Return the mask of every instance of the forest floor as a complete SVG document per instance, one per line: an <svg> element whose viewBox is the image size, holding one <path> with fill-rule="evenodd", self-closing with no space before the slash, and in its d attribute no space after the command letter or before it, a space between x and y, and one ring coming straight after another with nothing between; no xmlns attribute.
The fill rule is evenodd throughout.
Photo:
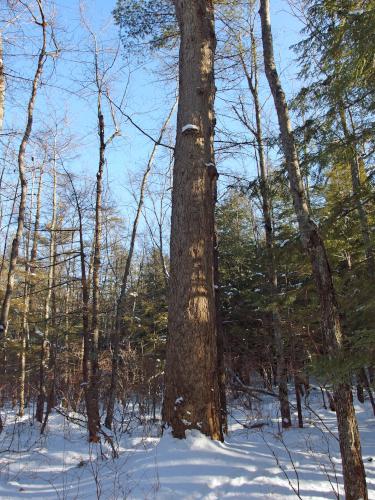
<svg viewBox="0 0 375 500"><path fill-rule="evenodd" d="M71 414L69 419L56 412L51 415L45 435L39 436L39 427L30 416L16 417L13 411L0 410L6 425L0 437L0 499L26 498L31 499L161 499L166 500L239 498L248 499L286 499L290 498L317 499L344 498L335 419L335 414L323 408L320 391L314 389L310 395L308 407L304 407L304 429L297 428L297 414L293 413L294 427L281 433L278 421L276 400L267 396L249 409L242 399L231 406L229 433L224 443L214 442L195 431L188 432L186 440L177 441L168 432L160 439L157 426L133 413L133 418L123 420L122 432L112 435L120 457L112 460L109 443L89 445L81 415ZM360 428L370 499L375 499L375 421L368 403L364 405L355 404ZM255 423L264 424L257 428L245 428Z"/></svg>

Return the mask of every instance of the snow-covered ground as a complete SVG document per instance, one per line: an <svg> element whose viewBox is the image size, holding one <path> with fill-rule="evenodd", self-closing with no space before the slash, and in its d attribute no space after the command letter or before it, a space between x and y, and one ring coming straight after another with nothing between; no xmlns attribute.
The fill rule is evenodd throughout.
<svg viewBox="0 0 375 500"><path fill-rule="evenodd" d="M0 437L0 499L24 498L33 499L169 499L219 499L223 498L250 499L286 499L291 498L316 499L343 498L342 478L335 424L335 414L322 408L320 392L313 390L309 405L312 411L304 407L305 429L296 428L281 432L276 418L277 408L275 400L268 398L251 409L244 410L239 403L231 408L230 431L224 443L214 442L195 431L189 432L186 440L174 440L168 432L160 439L156 426L147 423L131 422L132 431L114 439L119 445L119 458L112 460L110 447L106 444L88 445L84 428L56 413L51 416L45 436L39 437L39 426L28 416L16 420L13 412L2 409L2 416L6 415L6 426ZM370 499L375 499L375 423L370 406L356 404L360 428ZM244 428L243 424L250 426L256 422L266 424L256 429Z"/></svg>

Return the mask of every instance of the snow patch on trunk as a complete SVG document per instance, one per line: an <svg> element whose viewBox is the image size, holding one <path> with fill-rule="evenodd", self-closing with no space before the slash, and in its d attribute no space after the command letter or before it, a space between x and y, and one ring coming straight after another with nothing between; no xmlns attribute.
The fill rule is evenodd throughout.
<svg viewBox="0 0 375 500"><path fill-rule="evenodd" d="M199 127L193 124L187 124L183 126L181 131L183 134L189 131L196 132L200 131L199 130Z"/></svg>

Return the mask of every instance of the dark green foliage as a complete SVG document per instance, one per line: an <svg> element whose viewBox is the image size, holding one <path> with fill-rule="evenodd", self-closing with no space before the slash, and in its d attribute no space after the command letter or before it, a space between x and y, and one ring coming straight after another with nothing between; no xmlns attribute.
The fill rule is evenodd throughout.
<svg viewBox="0 0 375 500"><path fill-rule="evenodd" d="M327 0L308 0L307 5L306 18L307 22L303 33L306 37L294 47L299 57L301 76L309 84L299 93L294 107L308 115L306 122L308 135L312 132L317 140L322 127L327 130L327 121L331 121L331 142L338 142L337 132L340 128L337 123L337 114L340 107L348 111L355 126L355 133L348 143L352 145L361 140L365 156L370 158L374 151L375 111L375 66L374 62L375 46L373 31L375 20L375 1L371 0L365 2L357 1Z"/></svg>
<svg viewBox="0 0 375 500"><path fill-rule="evenodd" d="M276 303L280 312L287 362L291 370L304 368L306 354L317 350L315 343L319 344L319 317L317 313L318 304L310 269L302 251L290 205L287 199L275 195L274 213L277 218L274 228L275 234L275 256L278 272L278 292L276 296L272 296L267 275L269 266L260 214L252 208L256 205L256 189L245 195L232 189L217 210L220 264L220 293L226 349L237 372L248 373L252 370L272 372L275 361L272 315L273 304ZM271 186L283 194L285 181L282 176L275 175L273 180L278 180Z"/></svg>
<svg viewBox="0 0 375 500"><path fill-rule="evenodd" d="M307 14L308 21L305 31L307 38L297 46L303 53L303 68L310 76L314 76L312 67L318 64L321 72L327 75L326 85L332 85L332 83L348 90L358 87L373 92L375 88L375 68L374 64L375 42L373 34L375 19L375 2L371 0L364 1L342 0L309 0Z"/></svg>
<svg viewBox="0 0 375 500"><path fill-rule="evenodd" d="M154 249L145 259L145 260L133 285L129 288L127 304L127 313L125 317L126 330L128 333L131 344L133 347L145 354L150 354L159 357L163 357L165 346L167 330L167 291L158 253Z"/></svg>
<svg viewBox="0 0 375 500"><path fill-rule="evenodd" d="M173 2L168 0L146 0L142 1L126 0L117 0L116 6L113 12L116 24L120 26L120 35L124 46L129 47L139 43L140 46L149 44L153 48L157 48L166 44L168 40L175 39L178 30L175 17Z"/></svg>

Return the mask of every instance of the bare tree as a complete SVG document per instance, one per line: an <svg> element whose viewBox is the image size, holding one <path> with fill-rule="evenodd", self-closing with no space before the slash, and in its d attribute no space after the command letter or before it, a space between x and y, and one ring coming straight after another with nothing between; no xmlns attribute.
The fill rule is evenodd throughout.
<svg viewBox="0 0 375 500"><path fill-rule="evenodd" d="M23 304L22 321L21 344L20 367L19 392L19 416L24 416L25 398L26 368L26 353L27 343L29 336L28 308L29 304L29 281L30 277L29 262L29 252L31 236L31 221L33 208L34 192L35 172L33 169L32 176L32 180L30 208L30 213L29 222L25 239L25 266L24 281Z"/></svg>
<svg viewBox="0 0 375 500"><path fill-rule="evenodd" d="M110 385L105 424L107 428L111 429L114 415L114 407L118 384L118 372L119 352L121 336L124 332L124 324L123 319L125 312L127 287L135 245L139 221L142 211L147 180L151 171L158 146L162 140L177 103L177 100L172 107L161 129L158 140L154 144L145 170L142 177L139 196L136 213L133 223L129 249L126 259L124 273L122 279L120 294L117 301L116 309L115 326L112 337L112 350L111 385Z"/></svg>
<svg viewBox="0 0 375 500"><path fill-rule="evenodd" d="M36 0L39 13L39 20L34 16L34 22L42 29L42 42L40 50L36 70L32 82L31 94L28 102L26 126L20 143L18 155L18 161L19 179L21 187L21 193L18 212L18 218L16 234L13 240L9 264L8 273L7 284L0 317L0 326L5 337L7 335L9 311L14 285L14 281L19 251L19 247L22 236L24 226L27 196L27 182L25 158L26 150L32 130L35 104L38 88L43 69L47 56L47 23L44 12L43 5L41 0Z"/></svg>
<svg viewBox="0 0 375 500"><path fill-rule="evenodd" d="M70 183L72 190L73 197L78 217L79 249L80 268L81 296L82 335L83 341L82 376L83 380L81 384L85 393L86 407L91 404L88 387L90 378L90 327L89 308L90 296L87 275L84 235L84 225L83 211L79 195L75 186L72 174L64 169ZM99 418L96 416L94 407L94 411L87 410L88 415L94 416L93 422L88 419L89 439L93 441L98 441L97 435L100 423Z"/></svg>
<svg viewBox="0 0 375 500"><path fill-rule="evenodd" d="M269 180L269 175L264 145L261 106L259 95L259 78L257 45L252 21L250 27L250 55L251 61L249 70L245 57L245 52L238 34L238 53L241 65L246 78L248 87L253 99L255 115L255 127L250 124L245 114L241 115L236 111L241 121L254 136L256 143L256 148L258 167L263 219L267 254L268 276L268 282L270 294L272 315L272 324L277 361L277 380L279 391L280 408L282 427L287 428L291 426L291 418L288 394L287 377L288 373L284 347L284 341L280 313L276 302L278 290L278 280L274 246L273 224L272 217L272 198Z"/></svg>
<svg viewBox="0 0 375 500"><path fill-rule="evenodd" d="M96 35L89 25L84 16L83 6L81 4L81 15L82 23L90 35L92 45L91 49L93 57L93 84L96 101L97 127L99 139L99 159L96 180L95 218L92 263L90 267L92 271L92 312L90 338L84 342L84 350L89 348L89 352L84 352L84 362L89 364L83 369L88 375L88 384L85 388L86 407L88 420L89 440L95 442L99 440L98 433L100 427L99 404L99 328L100 306L100 281L102 245L103 179L107 148L120 133L115 114L115 110L109 95L109 85L108 81L110 69L115 65L119 49L116 49L112 58L108 63L103 63L102 58L104 50L99 45ZM104 114L104 99L108 101L114 130L107 139Z"/></svg>
<svg viewBox="0 0 375 500"><path fill-rule="evenodd" d="M91 361L90 374L90 381L88 391L88 396L90 403L87 407L89 425L90 441L97 440L97 431L100 427L100 423L98 401L99 377L98 351L99 337L99 299L101 256L102 220L102 207L103 175L105 163L105 152L107 147L120 132L118 128L112 105L111 107L112 117L115 129L109 138L105 139L105 124L102 106L102 102L105 82L99 68L98 53L98 49L95 35L92 32L95 48L94 55L95 81L97 96L97 110L99 145L99 163L97 175L96 192L95 217L94 244L93 267L93 290L91 347L90 356ZM93 413L91 416L89 412Z"/></svg>
<svg viewBox="0 0 375 500"><path fill-rule="evenodd" d="M49 261L47 288L47 293L44 306L44 327L43 336L41 340L41 348L39 370L39 392L37 401L36 418L39 422L43 421L44 404L46 399L46 380L45 372L48 361L50 341L49 334L51 319L55 311L52 310L51 304L52 296L56 282L56 263L57 209L57 186L56 149L56 135L54 141L52 163L53 188L52 197L52 215L50 224Z"/></svg>
<svg viewBox="0 0 375 500"><path fill-rule="evenodd" d="M3 52L3 38L1 30L0 33L0 133L3 127L4 112L5 90L5 77L4 73Z"/></svg>

